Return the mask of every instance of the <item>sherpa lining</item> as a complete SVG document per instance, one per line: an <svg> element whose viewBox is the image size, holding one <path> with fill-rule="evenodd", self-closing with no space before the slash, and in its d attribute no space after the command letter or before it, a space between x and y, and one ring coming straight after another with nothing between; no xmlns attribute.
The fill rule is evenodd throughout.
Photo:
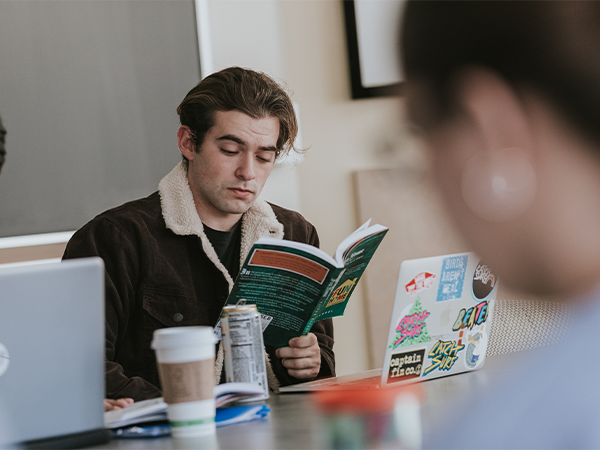
<svg viewBox="0 0 600 450"><path fill-rule="evenodd" d="M227 270L219 259L213 247L205 233L204 228L195 206L192 193L187 178L187 169L181 161L170 173L163 178L159 184L159 192L163 216L167 227L178 235L194 235L199 237L204 251L210 260L224 275L231 291L234 282ZM261 236L265 236L282 239L284 235L283 225L277 219L270 205L258 197L242 218L240 258L240 267L242 266L252 246ZM274 374L268 355L264 350L269 388L273 392L279 392L279 382ZM215 361L215 383L219 381L223 366L223 350L221 341Z"/></svg>

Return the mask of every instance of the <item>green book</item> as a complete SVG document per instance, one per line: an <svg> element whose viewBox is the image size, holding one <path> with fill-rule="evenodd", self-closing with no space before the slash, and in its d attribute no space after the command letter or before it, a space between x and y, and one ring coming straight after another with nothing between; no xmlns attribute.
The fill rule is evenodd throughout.
<svg viewBox="0 0 600 450"><path fill-rule="evenodd" d="M291 338L308 334L314 323L324 319L343 315L349 298L372 257L388 230L380 224L369 226L369 220L344 240L338 247L334 258L317 248L310 245L291 241L262 237L255 243L242 267L227 301L227 305L238 304L255 304L262 317L264 344L279 347L287 346Z"/></svg>

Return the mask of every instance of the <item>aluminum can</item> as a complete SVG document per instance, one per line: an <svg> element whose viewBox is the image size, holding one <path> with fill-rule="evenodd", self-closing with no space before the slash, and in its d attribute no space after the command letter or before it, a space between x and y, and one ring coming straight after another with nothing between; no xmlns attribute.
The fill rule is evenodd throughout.
<svg viewBox="0 0 600 450"><path fill-rule="evenodd" d="M269 392L266 369L261 321L261 317L255 305L232 305L224 307L221 317L221 325L224 353L224 359L227 382L248 382L260 385L264 391L264 396L255 398L250 401L261 400L269 398Z"/></svg>

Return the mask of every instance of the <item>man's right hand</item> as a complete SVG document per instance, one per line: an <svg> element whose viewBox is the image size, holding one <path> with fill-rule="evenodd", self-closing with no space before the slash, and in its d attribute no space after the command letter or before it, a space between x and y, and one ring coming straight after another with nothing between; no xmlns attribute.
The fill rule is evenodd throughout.
<svg viewBox="0 0 600 450"><path fill-rule="evenodd" d="M105 412L117 410L121 409L134 402L134 400L130 398L123 398L121 399L105 399L104 402Z"/></svg>
<svg viewBox="0 0 600 450"><path fill-rule="evenodd" d="M314 333L308 333L306 336L302 336L290 339L289 346L276 349L276 356L282 359L282 364L287 370L289 375L296 378L306 380L312 379L316 377L320 370L321 362L320 349L317 338Z"/></svg>

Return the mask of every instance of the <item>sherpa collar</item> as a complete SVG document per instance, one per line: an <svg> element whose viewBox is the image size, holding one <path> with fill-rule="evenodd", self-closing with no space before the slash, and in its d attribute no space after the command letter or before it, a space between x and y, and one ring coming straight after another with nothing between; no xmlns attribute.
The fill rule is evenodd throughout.
<svg viewBox="0 0 600 450"><path fill-rule="evenodd" d="M170 173L163 178L159 184L159 191L163 216L168 229L179 235L196 235L201 239L203 250L209 258L224 275L228 282L230 291L233 285L233 281L230 275L219 259L213 247L205 234L203 225L197 213L192 194L187 177L187 168L181 161ZM270 205L259 197L242 217L242 233L240 253L240 266L243 264L253 244L262 236L267 236L283 240L283 226L277 219Z"/></svg>

